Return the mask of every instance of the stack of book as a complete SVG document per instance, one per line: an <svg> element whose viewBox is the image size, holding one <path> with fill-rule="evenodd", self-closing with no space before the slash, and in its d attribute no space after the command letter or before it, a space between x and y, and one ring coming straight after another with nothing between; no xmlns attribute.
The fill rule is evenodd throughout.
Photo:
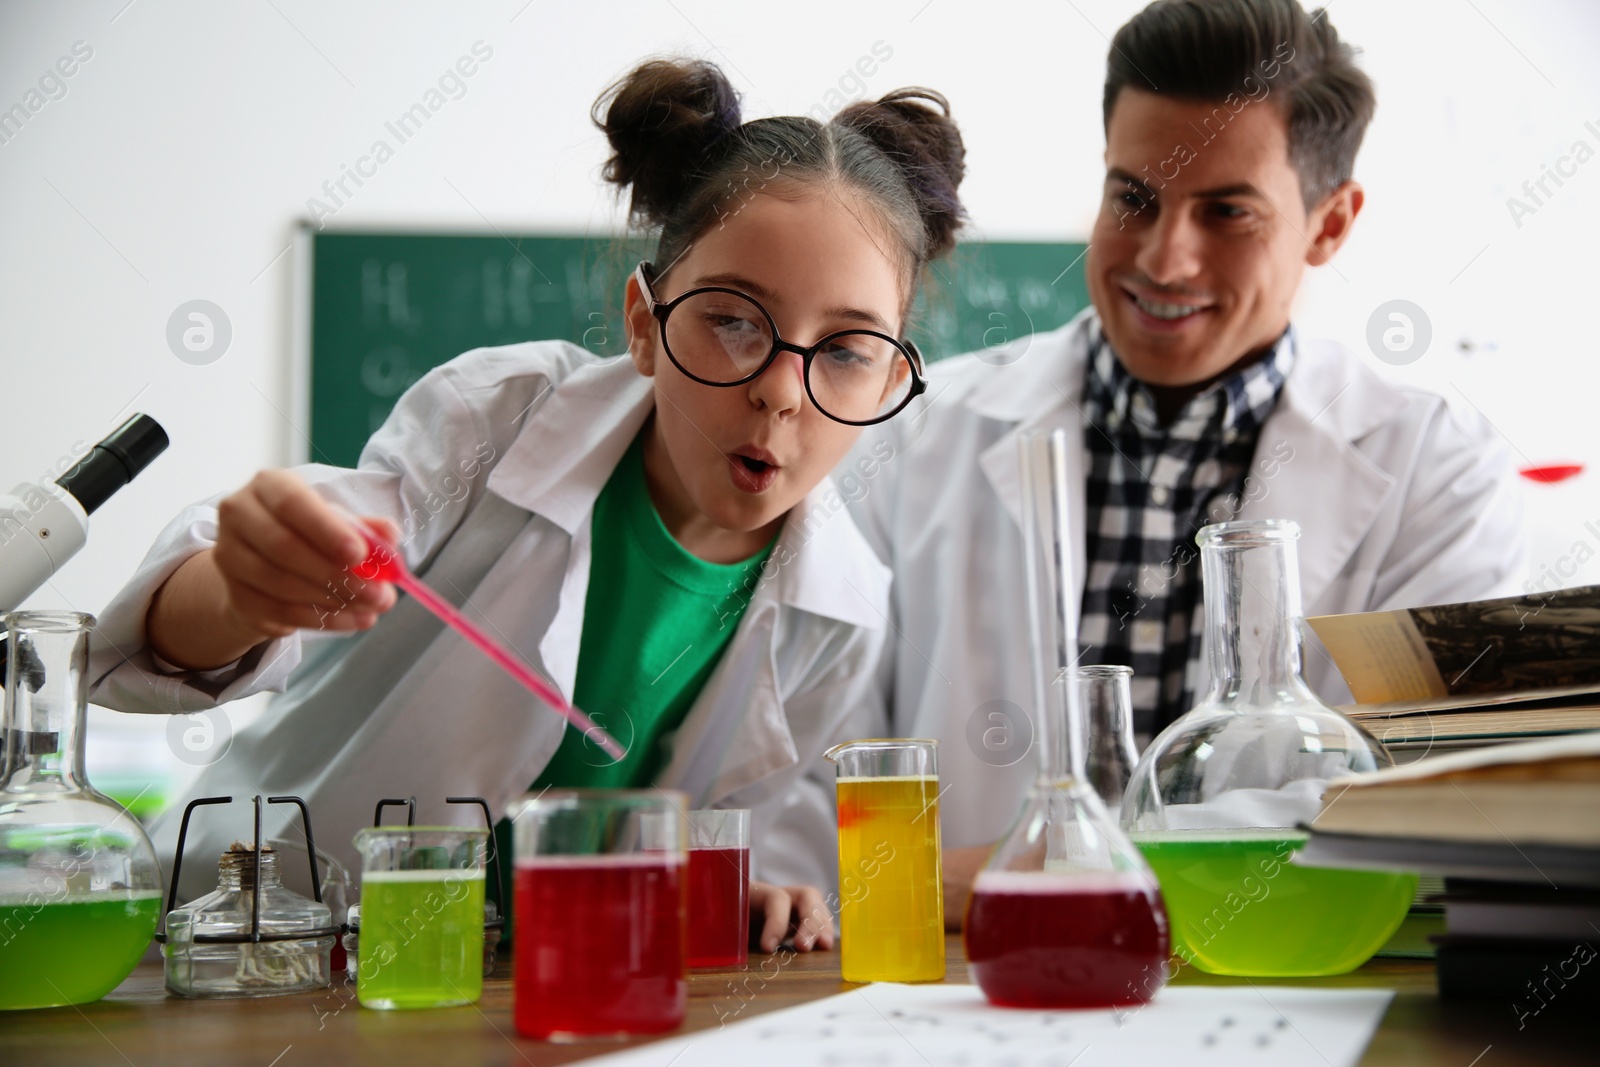
<svg viewBox="0 0 1600 1067"><path fill-rule="evenodd" d="M1565 1007L1600 1005L1600 825L1600 735L1598 731L1445 755L1330 783L1307 843L1294 860L1305 865L1415 871L1444 878L1444 892L1432 899L1444 907L1444 934L1435 938L1441 996L1507 1000L1517 1012L1538 1013L1558 1001Z"/></svg>
<svg viewBox="0 0 1600 1067"><path fill-rule="evenodd" d="M1317 617L1306 620L1342 674L1357 703L1340 708L1379 739L1401 762L1427 753L1502 743L1508 740L1600 729L1600 587L1592 586L1497 600L1390 611Z"/></svg>

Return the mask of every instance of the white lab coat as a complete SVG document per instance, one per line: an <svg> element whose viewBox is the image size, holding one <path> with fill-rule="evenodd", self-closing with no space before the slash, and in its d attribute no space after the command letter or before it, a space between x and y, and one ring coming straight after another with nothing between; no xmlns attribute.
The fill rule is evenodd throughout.
<svg viewBox="0 0 1600 1067"><path fill-rule="evenodd" d="M988 844L1006 832L1037 769L1036 753L1016 750L1026 739L985 731L1006 729L995 704L1019 720L1033 705L1016 437L1021 430L1067 428L1072 573L1078 592L1067 600L1078 611L1084 574L1084 457L1081 397L1092 309L1059 330L1018 340L1008 347L935 364L928 391L914 408L864 438L856 448L894 453L871 480L853 484L843 467L836 474L862 530L894 572L890 637L880 675L880 692L897 734L940 739L943 835L947 848ZM1276 473L1247 495L1240 518L1290 518L1302 526L1298 557L1305 615L1368 611L1514 594L1524 572L1520 490L1511 474L1509 450L1482 418L1453 413L1440 397L1385 381L1337 345L1303 341L1278 403L1260 433L1257 460L1280 459ZM1327 655L1309 637L1303 661L1308 682L1331 704L1350 697Z"/></svg>
<svg viewBox="0 0 1600 1067"><path fill-rule="evenodd" d="M170 864L182 805L196 796L232 794L233 807L200 809L191 825L182 900L214 881L216 856L230 839L250 834L248 799L255 793L300 795L309 803L317 845L358 871L351 835L370 822L378 798L418 796L418 822L471 822L470 813L444 807L445 795L482 795L498 817L528 787L557 748L566 724L407 596L364 635L303 632L259 646L237 664L204 674L174 671L151 656L143 624L153 593L184 560L216 542L215 499L189 508L166 528L134 577L103 612L91 648L91 700L122 711L188 713L264 690L287 691L212 764L155 829L163 864ZM324 496L354 513L387 516L407 529L407 564L521 653L570 697L576 673L590 565L592 508L596 497L653 407L652 386L625 359L598 364L583 350L560 341L473 351L430 373L404 395L353 471L312 464L297 472ZM889 576L855 527L832 483L824 481L790 515L735 634L677 733L657 785L687 791L692 806L752 807L753 875L768 880L834 886L836 857L833 785L821 753L831 744L874 731L852 717L863 705L883 638ZM287 808L272 808L268 836L288 822ZM285 877L305 881L299 865L285 862Z"/></svg>

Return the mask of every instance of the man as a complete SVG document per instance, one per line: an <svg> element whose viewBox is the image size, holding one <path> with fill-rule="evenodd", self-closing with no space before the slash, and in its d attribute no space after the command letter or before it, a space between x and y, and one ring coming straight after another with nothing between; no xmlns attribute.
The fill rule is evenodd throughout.
<svg viewBox="0 0 1600 1067"><path fill-rule="evenodd" d="M1291 518L1303 529L1298 550L1305 614L1356 612L1511 594L1522 574L1521 506L1504 445L1482 419L1453 413L1438 396L1384 382L1349 351L1300 337L1290 325L1290 306L1306 267L1326 264L1347 238L1365 198L1351 168L1375 102L1371 85L1322 11L1309 15L1292 0L1159 0L1119 30L1109 52L1104 99L1106 183L1085 266L1093 308L1060 330L936 365L922 407L859 446L881 463L853 506L858 521L895 573L883 693L893 734L940 738L948 918L958 924L972 875L1015 815L1037 767L1022 543L1016 437L1025 430L1067 428L1071 474L1072 575L1082 588L1078 632L1082 662L1132 666L1136 730L1144 740L1191 707L1202 685L1200 573L1194 535L1203 524L1231 518ZM1322 651L1307 648L1306 677L1328 702L1349 697Z"/></svg>

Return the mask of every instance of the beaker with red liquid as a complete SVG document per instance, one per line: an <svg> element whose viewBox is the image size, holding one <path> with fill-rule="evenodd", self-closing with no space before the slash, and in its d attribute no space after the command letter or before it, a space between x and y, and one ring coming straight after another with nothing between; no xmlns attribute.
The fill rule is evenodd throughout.
<svg viewBox="0 0 1600 1067"><path fill-rule="evenodd" d="M970 976L994 1005L1021 1008L1101 1008L1147 1002L1167 981L1170 934L1164 904L1154 875L1091 786L1086 771L1086 727L1077 687L1067 666L1078 656L1069 598L1077 587L1068 574L1067 499L1064 431L1021 435L1023 519L1034 666L1035 727L1041 754L1040 773L1013 826L976 877L963 926Z"/></svg>
<svg viewBox="0 0 1600 1067"><path fill-rule="evenodd" d="M519 1034L555 1042L615 1038L668 1031L682 1024L686 1006L686 796L672 791L553 790L511 806L515 842L513 978L513 1017Z"/></svg>
<svg viewBox="0 0 1600 1067"><path fill-rule="evenodd" d="M748 809L710 809L689 812L689 846L687 872L687 965L691 968L739 968L748 961L749 926L750 814Z"/></svg>

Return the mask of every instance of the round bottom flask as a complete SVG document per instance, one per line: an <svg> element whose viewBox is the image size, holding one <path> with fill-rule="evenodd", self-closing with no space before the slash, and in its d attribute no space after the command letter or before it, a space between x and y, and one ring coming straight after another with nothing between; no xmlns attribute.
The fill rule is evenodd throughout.
<svg viewBox="0 0 1600 1067"><path fill-rule="evenodd" d="M1397 929L1412 901L1417 881L1413 875L1304 867L1291 861L1319 810L1328 780L1392 764L1384 748L1354 722L1318 700L1301 677L1300 594L1295 546L1300 530L1292 521L1264 520L1210 525L1200 531L1210 689L1199 704L1157 736L1138 763L1123 806L1123 825L1158 877L1172 923L1174 950L1182 960L1210 973L1259 977L1321 976L1345 973L1369 959Z"/></svg>
<svg viewBox="0 0 1600 1067"><path fill-rule="evenodd" d="M4 773L0 775L0 1010L82 1004L104 997L130 974L151 941L161 908L160 877L155 850L140 824L119 805L93 788L83 774L88 636L95 623L91 616L66 612L17 612L6 616L9 644L5 701Z"/></svg>

